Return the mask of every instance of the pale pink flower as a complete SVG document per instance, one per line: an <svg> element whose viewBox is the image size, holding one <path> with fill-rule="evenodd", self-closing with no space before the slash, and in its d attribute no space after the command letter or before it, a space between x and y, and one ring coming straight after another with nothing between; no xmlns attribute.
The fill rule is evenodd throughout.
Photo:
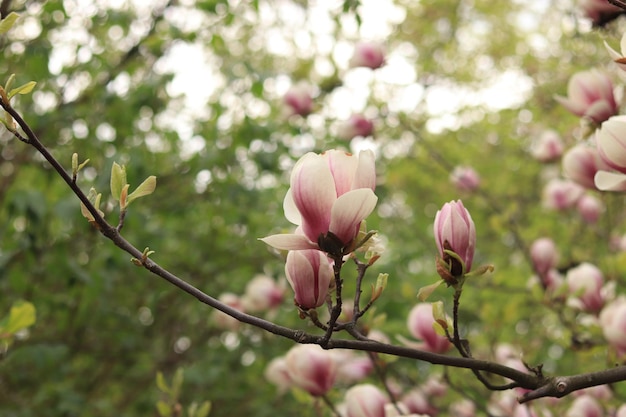
<svg viewBox="0 0 626 417"><path fill-rule="evenodd" d="M576 298L572 304L588 312L598 312L604 305L605 301L602 293L602 289L604 282L604 277L601 271L594 265L585 262L573 268L569 269L566 276L566 280L569 288L570 295Z"/></svg>
<svg viewBox="0 0 626 417"><path fill-rule="evenodd" d="M463 205L461 200L447 202L436 214L433 228L436 244L441 258L446 260L448 255L444 253L444 249L451 250L459 256L465 265L463 271L454 259L450 260L451 269L450 271L453 276L459 276L463 273L470 273L474 255L476 240L476 233L474 223L469 212Z"/></svg>
<svg viewBox="0 0 626 417"><path fill-rule="evenodd" d="M615 116L604 122L596 132L595 138L599 155L606 164L611 168L619 172L597 171L595 178L595 184L598 189L606 191L626 191L626 116Z"/></svg>
<svg viewBox="0 0 626 417"><path fill-rule="evenodd" d="M459 191L466 192L470 192L476 190L480 185L480 177L478 173L471 167L467 166L456 166L450 175L450 180L455 186Z"/></svg>
<svg viewBox="0 0 626 417"><path fill-rule="evenodd" d="M385 417L385 404L389 402L383 392L375 386L370 384L359 384L361 385L356 385L347 390L345 394L345 401L347 417Z"/></svg>
<svg viewBox="0 0 626 417"><path fill-rule="evenodd" d="M572 76L568 84L568 98L557 96L556 100L566 107L570 112L578 116L588 119L597 124L601 123L617 113L618 107L614 94L612 81L607 75L597 70L590 70L577 73Z"/></svg>
<svg viewBox="0 0 626 417"><path fill-rule="evenodd" d="M461 399L451 404L449 410L449 415L457 417L474 417L476 414L476 408L475 404L471 401L467 399Z"/></svg>
<svg viewBox="0 0 626 417"><path fill-rule="evenodd" d="M355 45L354 53L349 63L350 67L365 67L373 69L377 69L383 65L385 60L385 52L383 46L377 43L361 42Z"/></svg>
<svg viewBox="0 0 626 417"><path fill-rule="evenodd" d="M279 393L283 393L287 391L293 383L289 374L287 367L286 359L283 357L279 357L270 361L265 370L264 375L267 380L273 384L277 386Z"/></svg>
<svg viewBox="0 0 626 417"><path fill-rule="evenodd" d="M277 283L274 279L265 275L256 275L247 284L242 300L246 310L251 312L262 311L275 308L282 304L284 298L285 288Z"/></svg>
<svg viewBox="0 0 626 417"><path fill-rule="evenodd" d="M626 417L626 404L624 404L620 406L616 412L615 417Z"/></svg>
<svg viewBox="0 0 626 417"><path fill-rule="evenodd" d="M626 32L622 37L620 42L620 46L621 54L609 46L609 45L605 40L604 44L610 56L622 71L626 71Z"/></svg>
<svg viewBox="0 0 626 417"><path fill-rule="evenodd" d="M437 409L430 403L429 398L423 390L419 388L415 388L404 394L401 400L401 403L404 404L411 413L420 414L433 415L437 415Z"/></svg>
<svg viewBox="0 0 626 417"><path fill-rule="evenodd" d="M584 193L585 189L573 181L555 178L549 181L545 186L543 192L543 202L544 206L550 209L562 211L573 208Z"/></svg>
<svg viewBox="0 0 626 417"><path fill-rule="evenodd" d="M287 256L285 267L287 279L295 294L294 298L297 305L304 310L315 308L320 306L325 303L331 281L333 277L333 271L332 266L328 258L324 253L317 250L308 249L304 250L290 251Z"/></svg>
<svg viewBox="0 0 626 417"><path fill-rule="evenodd" d="M565 415L567 417L604 417L605 415L604 411L596 399L588 395L584 395L575 399L567 411Z"/></svg>
<svg viewBox="0 0 626 417"><path fill-rule="evenodd" d="M559 134L552 130L546 130L533 142L530 151L532 157L541 162L551 162L557 159L562 155L564 148L563 143Z"/></svg>
<svg viewBox="0 0 626 417"><path fill-rule="evenodd" d="M274 235L260 239L269 245L281 250L318 249L332 252L349 246L358 234L360 224L374 209L378 199L374 193L376 178L373 152L369 150L360 152L359 157L336 149L321 154L309 153L303 156L295 165L291 174L290 187L283 203L286 219L299 226L302 233Z"/></svg>
<svg viewBox="0 0 626 417"><path fill-rule="evenodd" d="M605 339L615 348L620 355L626 354L626 299L622 296L607 304L604 307L600 313L599 320Z"/></svg>
<svg viewBox="0 0 626 417"><path fill-rule="evenodd" d="M337 381L341 383L350 384L354 383L363 379L373 371L373 364L371 358L365 355L359 355L354 353L354 351L342 349L334 349L330 351L332 357L337 364Z"/></svg>
<svg viewBox="0 0 626 417"><path fill-rule="evenodd" d="M408 317L407 324L409 331L416 339L420 339L422 343L420 346L421 349L436 353L446 353L452 346L448 339L444 336L438 335L433 326L434 320L432 312L432 305L429 303L419 303L411 309Z"/></svg>
<svg viewBox="0 0 626 417"><path fill-rule="evenodd" d="M352 114L349 119L339 123L337 129L337 135L340 139L349 140L357 136L366 137L372 135L374 128L373 122L361 114Z"/></svg>
<svg viewBox="0 0 626 417"><path fill-rule="evenodd" d="M283 101L287 108L288 115L297 115L305 117L311 113L313 109L313 102L311 88L307 85L303 83L299 83L294 85L287 91L283 97Z"/></svg>
<svg viewBox="0 0 626 417"><path fill-rule="evenodd" d="M289 350L286 356L286 365L289 377L296 386L306 391L315 396L320 396L326 394L332 387L335 381L337 369L336 363L328 351L323 349L317 345L308 345L297 345Z"/></svg>
<svg viewBox="0 0 626 417"><path fill-rule="evenodd" d="M598 152L597 148L588 146L584 144L579 144L567 151L564 156L562 162L562 166L565 177L569 178L585 188L597 190L594 180L596 173L600 170L604 170L608 169L608 165L603 161Z"/></svg>
<svg viewBox="0 0 626 417"><path fill-rule="evenodd" d="M579 213L583 219L586 223L593 224L597 222L605 208L604 204L597 198L591 195L585 194L587 195L582 196L578 202L576 207Z"/></svg>
<svg viewBox="0 0 626 417"><path fill-rule="evenodd" d="M558 263L558 254L555 242L550 238L544 237L535 240L531 245L530 250L530 255L534 271L541 276L545 275L549 270L555 267Z"/></svg>

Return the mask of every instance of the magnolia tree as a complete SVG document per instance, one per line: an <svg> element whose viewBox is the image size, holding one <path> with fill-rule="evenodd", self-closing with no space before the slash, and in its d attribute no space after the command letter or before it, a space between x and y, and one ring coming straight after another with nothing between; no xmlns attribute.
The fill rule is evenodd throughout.
<svg viewBox="0 0 626 417"><path fill-rule="evenodd" d="M626 189L626 116L620 115L621 82L626 66L625 4L598 0L579 3L576 18L542 38L543 24L526 22L529 16L567 16L559 6L520 5L514 36L532 31L517 53L545 56L495 61L486 34L507 13L488 4L449 6L377 4L374 9L404 12L387 39L337 42L332 58L304 54L289 80L253 69L263 58L241 52L263 49L254 43L257 26L270 33L280 19L265 2L187 2L162 4L125 33L123 14L138 5L120 5L105 14L96 3L25 6L3 0L0 9L5 82L0 91L4 128L0 187L7 209L2 218L12 228L0 248L4 317L1 322L0 409L14 416L53 410L59 415L156 412L161 416L251 415L414 416L625 416L626 284L623 193ZM206 40L234 74L216 96L203 98L212 111L195 115L171 104L176 74L163 69L177 60L174 40L193 42L196 36ZM465 66L455 62L477 55L476 74L489 77L556 58L556 79L536 69L512 75L517 85L534 75L536 109L519 104L481 106L461 96L481 97L460 84ZM75 22L45 33L57 56L33 63L51 68L45 79L36 77L43 70L15 64L47 26L73 20L73 16L88 16L88 32ZM348 0L329 7L334 22L367 28L366 5ZM354 73L370 82L369 104L334 115L338 103L349 102ZM543 45L562 36L576 40L577 67ZM394 78L408 69L406 57L422 59L420 80L394 87ZM436 120L436 100L457 108L456 114ZM76 35L75 49L63 56L54 42ZM72 196L50 210L44 208L47 194ZM418 96L409 112L392 99L397 95ZM452 39L466 42L453 57L441 42ZM285 3L283 12L312 17L303 6ZM95 23L118 18L102 35L109 43L99 40ZM412 37L411 16L424 22L423 37ZM315 42L300 33L294 40L301 50ZM208 35L192 22L197 18L213 23ZM104 45L120 51L115 60L106 58ZM434 62L421 57L421 47L439 57ZM265 48L279 56L272 35ZM119 262L121 251L131 256L131 262ZM83 143L94 131L96 144ZM201 130L194 118L212 127ZM502 87L496 100L507 101Z"/></svg>

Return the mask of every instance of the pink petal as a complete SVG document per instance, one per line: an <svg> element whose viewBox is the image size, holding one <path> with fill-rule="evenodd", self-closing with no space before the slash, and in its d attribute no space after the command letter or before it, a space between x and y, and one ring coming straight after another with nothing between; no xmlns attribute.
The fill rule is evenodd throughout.
<svg viewBox="0 0 626 417"><path fill-rule="evenodd" d="M374 153L370 150L363 150L359 154L358 164L352 186L352 189L368 188L375 190L376 181L375 162Z"/></svg>
<svg viewBox="0 0 626 417"><path fill-rule="evenodd" d="M371 214L375 207L378 199L372 190L368 188L364 188L350 191L338 198L332 208L330 225L329 230L334 234L345 244L349 243L357 234L359 225L361 221Z"/></svg>
<svg viewBox="0 0 626 417"><path fill-rule="evenodd" d="M294 250L315 249L319 249L317 245L309 240L306 236L299 234L277 234L258 239L279 250Z"/></svg>
<svg viewBox="0 0 626 417"><path fill-rule="evenodd" d="M354 156L343 151L335 150L325 151L322 156L326 158L329 169L335 184L336 198L351 190L358 164L359 160Z"/></svg>
<svg viewBox="0 0 626 417"><path fill-rule="evenodd" d="M293 224L298 225L302 225L302 219L300 213L297 208L290 188L286 194L283 203L283 208L286 219Z"/></svg>

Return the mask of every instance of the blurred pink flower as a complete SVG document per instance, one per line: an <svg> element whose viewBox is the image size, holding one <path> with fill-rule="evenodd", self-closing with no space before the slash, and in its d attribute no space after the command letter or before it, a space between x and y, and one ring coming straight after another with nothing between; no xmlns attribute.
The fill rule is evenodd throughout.
<svg viewBox="0 0 626 417"><path fill-rule="evenodd" d="M328 351L323 349L317 345L297 345L289 350L285 358L287 370L290 378L296 386L308 392L314 396L321 396L328 392L332 387L335 381L337 368L335 362Z"/></svg>
<svg viewBox="0 0 626 417"><path fill-rule="evenodd" d="M308 249L302 250L290 251L287 256L285 267L286 276L288 281L295 293L295 301L298 306L305 310L318 307L325 303L331 281L333 277L333 270L330 262L328 258L324 253L317 250Z"/></svg>
<svg viewBox="0 0 626 417"><path fill-rule="evenodd" d="M569 178L578 184L588 189L597 190L594 180L596 173L600 170L607 170L608 166L599 155L597 148L588 146L584 144L579 144L568 150L565 154L562 161L562 166L565 177Z"/></svg>
<svg viewBox="0 0 626 417"><path fill-rule="evenodd" d="M599 320L605 339L617 350L618 354L623 355L626 351L626 299L622 296L607 304L604 307L600 313Z"/></svg>
<svg viewBox="0 0 626 417"><path fill-rule="evenodd" d="M551 162L557 159L562 155L564 147L562 140L558 133L552 130L546 130L533 142L530 151L532 157L541 162Z"/></svg>
<svg viewBox="0 0 626 417"><path fill-rule="evenodd" d="M598 312L604 306L605 300L602 293L602 289L604 282L604 277L600 269L593 265L585 262L573 268L569 269L566 275L566 279L569 289L570 295L574 297L572 304L577 307L585 311L593 313Z"/></svg>
<svg viewBox="0 0 626 417"><path fill-rule="evenodd" d="M234 330L238 329L241 324L237 319L222 312L215 309L212 316L214 322L219 328L223 329ZM245 308L240 297L233 293L222 293L218 298L219 301L239 311L244 312Z"/></svg>
<svg viewBox="0 0 626 417"><path fill-rule="evenodd" d="M352 114L349 119L339 123L337 129L337 135L340 139L349 140L357 136L366 137L372 135L374 128L373 122L360 114Z"/></svg>
<svg viewBox="0 0 626 417"><path fill-rule="evenodd" d="M626 116L615 116L604 122L596 132L595 138L599 155L606 164L611 168L619 172L598 171L594 179L596 187L601 190L608 191L626 191Z"/></svg>
<svg viewBox="0 0 626 417"><path fill-rule="evenodd" d="M578 6L582 11L584 16L590 19L594 26L602 26L625 11L605 0L578 0Z"/></svg>
<svg viewBox="0 0 626 417"><path fill-rule="evenodd" d="M556 266L558 262L558 254L555 242L550 238L544 237L535 240L531 245L530 250L530 255L534 271L541 276L547 274L548 271Z"/></svg>
<svg viewBox="0 0 626 417"><path fill-rule="evenodd" d="M378 43L361 42L355 45L354 53L349 63L349 67L365 67L373 69L377 69L383 65L385 60L385 55L384 48Z"/></svg>
<svg viewBox="0 0 626 417"><path fill-rule="evenodd" d="M273 384L277 386L279 393L283 393L287 391L293 383L289 374L287 367L286 359L282 357L272 359L264 371L264 375L267 380Z"/></svg>
<svg viewBox="0 0 626 417"><path fill-rule="evenodd" d="M617 113L618 109L613 90L613 83L607 75L597 70L591 70L577 73L572 76L568 84L568 97L557 96L556 100L566 107L570 112L580 117L586 118L597 124L601 123Z"/></svg>
<svg viewBox="0 0 626 417"><path fill-rule="evenodd" d="M604 411L596 399L588 395L584 395L575 399L570 406L565 415L565 417L604 417L605 415Z"/></svg>
<svg viewBox="0 0 626 417"><path fill-rule="evenodd" d="M265 275L257 275L247 283L244 295L243 294L242 301L246 311L252 311L250 312L263 311L275 308L282 304L284 298L285 288L277 283L274 279Z"/></svg>
<svg viewBox="0 0 626 417"><path fill-rule="evenodd" d="M543 192L543 202L545 207L555 210L562 211L573 208L584 193L584 188L571 180L557 179L551 179L545 186Z"/></svg>
<svg viewBox="0 0 626 417"><path fill-rule="evenodd" d="M385 417L385 404L389 402L383 392L375 386L370 384L363 384L359 385L356 385L347 390L345 394L345 401L347 417Z"/></svg>
<svg viewBox="0 0 626 417"><path fill-rule="evenodd" d="M412 308L409 314L407 321L407 325L410 333L417 339L423 341L419 347L424 350L436 353L445 353L453 346L445 336L438 335L433 326L434 320L432 312L432 305L429 303L419 303Z"/></svg>
<svg viewBox="0 0 626 417"><path fill-rule="evenodd" d="M459 191L466 192L470 192L476 190L480 185L480 177L476 171L472 167L466 166L456 166L450 175L450 180L456 187Z"/></svg>
<svg viewBox="0 0 626 417"><path fill-rule="evenodd" d="M330 351L332 358L337 362L337 381L346 384L351 384L361 380L371 373L374 366L370 357L363 355L356 354L354 351L342 349L334 349Z"/></svg>
<svg viewBox="0 0 626 417"><path fill-rule="evenodd" d="M369 150L363 151L357 156L338 150L330 150L321 154L307 153L296 163L291 174L290 187L285 197L283 205L286 218L293 223L301 226L301 233L273 235L260 240L278 249L287 250L309 249L338 250L348 246L358 234L360 224L374 209L378 199L374 193L376 178L373 152Z"/></svg>
<svg viewBox="0 0 626 417"><path fill-rule="evenodd" d="M311 88L302 82L294 85L287 91L283 97L283 101L287 107L288 115L298 115L305 117L311 113L313 109L313 102Z"/></svg>
<svg viewBox="0 0 626 417"><path fill-rule="evenodd" d="M591 195L585 194L579 200L576 207L579 213L583 219L586 223L593 224L597 222L605 208L605 207L601 200Z"/></svg>

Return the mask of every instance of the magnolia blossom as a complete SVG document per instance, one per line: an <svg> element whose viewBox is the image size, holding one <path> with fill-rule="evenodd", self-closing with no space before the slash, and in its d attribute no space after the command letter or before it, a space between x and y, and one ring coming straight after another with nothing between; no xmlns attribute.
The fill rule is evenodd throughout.
<svg viewBox="0 0 626 417"><path fill-rule="evenodd" d="M600 26L609 22L623 12L622 9L605 0L579 0L578 5L585 16L590 19L595 26Z"/></svg>
<svg viewBox="0 0 626 417"><path fill-rule="evenodd" d="M552 130L547 130L542 133L533 143L530 150L531 155L537 160L541 162L550 162L556 160L562 155L564 147L563 143L559 134Z"/></svg>
<svg viewBox="0 0 626 417"><path fill-rule="evenodd" d="M404 394L401 399L401 403L406 406L409 412L417 414L436 415L438 410L430 403L429 399L430 397L427 392L420 388L415 388Z"/></svg>
<svg viewBox="0 0 626 417"><path fill-rule="evenodd" d="M620 46L621 54L609 46L609 45L605 40L604 44L610 56L622 71L626 71L626 32L621 39Z"/></svg>
<svg viewBox="0 0 626 417"><path fill-rule="evenodd" d="M307 344L308 345L297 345L289 350L285 358L287 371L290 379L297 386L315 396L319 396L323 395L331 389L335 381L337 369L336 363L328 351L321 348L320 346Z"/></svg>
<svg viewBox="0 0 626 417"><path fill-rule="evenodd" d="M340 139L349 140L357 136L366 137L371 135L374 129L374 125L372 121L360 114L352 114L348 120L343 121L338 124L337 135Z"/></svg>
<svg viewBox="0 0 626 417"><path fill-rule="evenodd" d="M385 395L376 386L369 384L359 384L361 385L356 385L347 390L345 394L345 402L347 417L385 417L385 405L388 401Z"/></svg>
<svg viewBox="0 0 626 417"><path fill-rule="evenodd" d="M607 75L597 70L591 70L577 73L571 77L568 86L568 98L557 96L556 100L563 104L572 114L589 119L595 123L601 123L617 113L618 109L613 90L613 84Z"/></svg>
<svg viewBox="0 0 626 417"><path fill-rule="evenodd" d="M470 192L475 190L479 187L480 183L480 177L476 171L472 167L466 166L456 166L450 175L450 180L456 187L460 191L465 191Z"/></svg>
<svg viewBox="0 0 626 417"><path fill-rule="evenodd" d="M604 122L596 133L595 137L599 155L606 164L611 168L619 172L600 171L596 173L595 180L595 184L598 189L608 191L626 191L626 116L615 116Z"/></svg>
<svg viewBox="0 0 626 417"><path fill-rule="evenodd" d="M619 354L623 355L626 351L626 300L623 296L616 299L605 306L600 313L599 320L605 339L616 349Z"/></svg>
<svg viewBox="0 0 626 417"><path fill-rule="evenodd" d="M605 301L602 292L602 287L604 283L604 278L602 272L595 266L589 263L582 263L576 267L569 269L566 276L566 280L569 288L570 294L576 298L572 304L588 312L598 312L603 306Z"/></svg>
<svg viewBox="0 0 626 417"><path fill-rule="evenodd" d="M584 221L590 224L593 224L597 222L605 207L601 200L593 196L586 194L580 198L576 206L577 209Z"/></svg>
<svg viewBox="0 0 626 417"><path fill-rule="evenodd" d="M319 307L325 302L333 275L333 270L328 258L324 253L317 250L307 249L309 250L290 251L287 256L285 267L286 276L288 281L295 293L295 301L298 306L304 310Z"/></svg>
<svg viewBox="0 0 626 417"><path fill-rule="evenodd" d="M313 104L311 88L307 85L303 83L299 83L294 85L287 91L283 97L283 101L287 108L288 115L297 115L305 117L313 111Z"/></svg>
<svg viewBox="0 0 626 417"><path fill-rule="evenodd" d="M458 276L471 270L475 248L476 238L475 226L470 214L465 208L461 200L446 203L436 214L434 225L434 233L436 242L440 257L450 265L450 273L454 276ZM457 261L445 253L444 250L450 250L458 255L464 264L464 269L459 265Z"/></svg>
<svg viewBox="0 0 626 417"><path fill-rule="evenodd" d="M549 181L545 186L543 192L543 202L544 206L550 209L561 211L573 208L584 193L584 189L580 185L570 180L565 180L556 178Z"/></svg>
<svg viewBox="0 0 626 417"><path fill-rule="evenodd" d="M575 399L570 406L565 415L567 417L602 417L605 415L604 411L596 399L588 395L584 395Z"/></svg>
<svg viewBox="0 0 626 417"><path fill-rule="evenodd" d="M274 235L260 239L269 245L281 250L318 249L327 250L333 246L347 247L358 234L360 224L374 209L378 199L374 193L376 179L373 152L369 150L363 151L357 156L339 150L332 150L321 154L309 153L305 155L297 162L292 171L289 189L283 203L286 218L293 223L300 226L301 233Z"/></svg>
<svg viewBox="0 0 626 417"><path fill-rule="evenodd" d="M263 275L256 275L252 280L247 283L245 292L242 298L246 311L263 311L278 307L282 302L284 298L285 288L277 283L275 280L270 277Z"/></svg>
<svg viewBox="0 0 626 417"><path fill-rule="evenodd" d="M476 416L476 408L475 403L467 399L462 399L457 401L450 405L450 415L457 417L472 417Z"/></svg>
<svg viewBox="0 0 626 417"><path fill-rule="evenodd" d="M417 339L423 340L419 348L436 353L446 353L452 346L448 339L444 336L437 334L433 326L434 320L432 312L432 305L429 303L420 303L413 307L408 316L407 325L410 333Z"/></svg>
<svg viewBox="0 0 626 417"><path fill-rule="evenodd" d="M372 361L368 356L355 354L354 351L342 349L334 349L330 351L332 358L337 362L337 382L349 384L359 381L366 377L373 369L373 365Z"/></svg>
<svg viewBox="0 0 626 417"><path fill-rule="evenodd" d="M543 275L556 266L558 262L558 254L555 242L550 238L545 237L537 239L531 244L530 251L530 255L534 270L540 275Z"/></svg>
<svg viewBox="0 0 626 417"><path fill-rule="evenodd" d="M354 54L349 63L350 67L365 67L373 69L376 69L380 67L384 64L385 55L384 48L379 44L375 43L361 42L355 46Z"/></svg>
<svg viewBox="0 0 626 417"><path fill-rule="evenodd" d="M279 357L273 359L267 366L264 372L264 375L267 380L277 386L279 393L283 393L287 391L293 383L288 370L286 361L284 357Z"/></svg>
<svg viewBox="0 0 626 417"><path fill-rule="evenodd" d="M596 173L600 170L605 170L609 167L602 159L599 154L597 148L588 146L584 144L579 144L567 151L563 157L562 164L564 175L578 184L588 189L597 189L594 180Z"/></svg>

